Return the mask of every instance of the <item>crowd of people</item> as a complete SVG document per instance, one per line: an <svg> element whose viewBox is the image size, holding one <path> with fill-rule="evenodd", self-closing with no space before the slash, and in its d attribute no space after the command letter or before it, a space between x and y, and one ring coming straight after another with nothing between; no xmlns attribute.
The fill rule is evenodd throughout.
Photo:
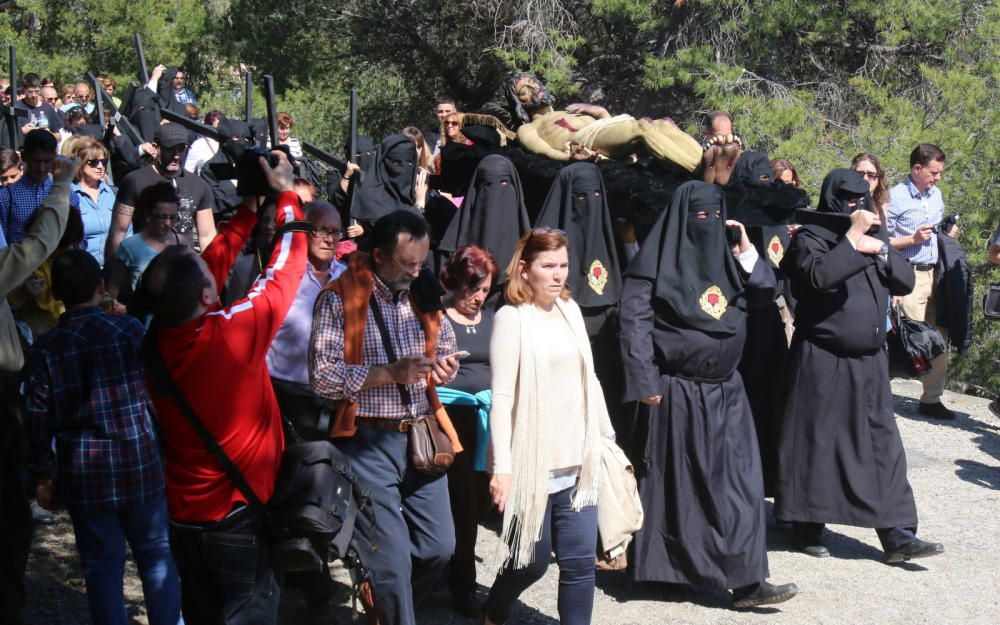
<svg viewBox="0 0 1000 625"><path fill-rule="evenodd" d="M933 325L961 349L971 308L955 275L957 225L947 219L939 182L948 160L930 143L912 149L908 174L892 182L876 155L863 153L826 176L814 211L793 163L750 150L724 110L705 116L702 163L694 170L651 166L640 147L619 163L597 148L578 151L568 164L517 151L517 111L498 122L484 111L464 114L451 96L436 99L432 128L409 126L379 142L359 136L346 168L327 177L303 152L290 114L279 113L276 139L252 121L210 110L202 119L221 141L161 118L163 109L201 117L182 70L159 65L123 107L142 139L138 142L98 115L88 83L63 86L30 73L1 93L25 115L5 117L4 136L23 137L0 151L0 429L1 542L0 604L16 623L33 523L52 523L51 510L69 511L94 623L127 623L122 584L127 544L138 567L150 625L276 622L283 589L299 588L313 623L333 622L335 587L326 561L319 570L284 574L272 560L264 506L274 494L283 450L291 441L331 441L371 495L380 538L369 561L374 615L382 625L414 625L417 605L440 585L448 585L456 612L488 625L507 623L516 598L544 575L553 553L559 569L558 612L563 625L589 624L593 608L603 448L613 440L633 463L645 519L627 554L631 579L731 590L735 610L779 603L797 595L795 583L769 583L766 526L777 521L808 556L825 557L824 527L845 524L875 529L889 564L941 554L944 546L917 537L917 514L892 405L886 344L894 310ZM430 418L456 454L446 472L416 466L410 436ZM652 195L651 216L620 205L620 166L637 168L668 191ZM942 402L948 352L927 363L919 411L934 420L956 418ZM477 599L477 535L481 522L500 517L499 549L483 556L496 574L484 605ZM233 168L253 145L274 149L256 161L258 193ZM1000 265L1000 228L991 238L990 261ZM98 78L117 107L114 79ZM767 520L765 497L774 497L774 521Z"/></svg>

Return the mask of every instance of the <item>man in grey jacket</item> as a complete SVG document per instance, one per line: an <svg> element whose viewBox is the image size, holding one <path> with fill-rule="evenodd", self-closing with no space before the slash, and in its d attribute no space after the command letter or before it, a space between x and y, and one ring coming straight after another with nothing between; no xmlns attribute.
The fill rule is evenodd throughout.
<svg viewBox="0 0 1000 625"><path fill-rule="evenodd" d="M31 535L31 513L21 477L24 466L23 441L19 413L21 402L17 392L16 376L24 363L24 356L12 313L6 301L7 294L27 279L54 251L66 227L69 211L69 185L79 163L59 157L52 166L53 184L50 192L38 209L33 223L21 241L0 249L0 500L3 510L0 520L0 553L6 554L0 561L0 605L5 606L0 623L19 622L17 616L24 603L23 579Z"/></svg>

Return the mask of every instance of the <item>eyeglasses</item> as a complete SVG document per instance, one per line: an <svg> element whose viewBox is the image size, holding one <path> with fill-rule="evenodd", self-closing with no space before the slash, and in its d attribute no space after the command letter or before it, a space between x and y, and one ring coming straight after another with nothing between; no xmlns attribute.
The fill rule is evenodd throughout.
<svg viewBox="0 0 1000 625"><path fill-rule="evenodd" d="M876 172L856 170L856 172L864 178L870 180L877 180L881 176Z"/></svg>
<svg viewBox="0 0 1000 625"><path fill-rule="evenodd" d="M447 121L443 123L446 126L460 126L460 123L456 121Z"/></svg>
<svg viewBox="0 0 1000 625"><path fill-rule="evenodd" d="M178 216L175 212L174 214L155 214L151 215L151 218L162 223L169 221L175 222L178 220Z"/></svg>
<svg viewBox="0 0 1000 625"><path fill-rule="evenodd" d="M320 239L331 237L335 240L341 240L343 236L342 230L337 229L317 228L313 228L312 235L317 238Z"/></svg>
<svg viewBox="0 0 1000 625"><path fill-rule="evenodd" d="M98 166L106 168L108 164L108 159L91 159L86 161L86 165L92 168L97 168Z"/></svg>

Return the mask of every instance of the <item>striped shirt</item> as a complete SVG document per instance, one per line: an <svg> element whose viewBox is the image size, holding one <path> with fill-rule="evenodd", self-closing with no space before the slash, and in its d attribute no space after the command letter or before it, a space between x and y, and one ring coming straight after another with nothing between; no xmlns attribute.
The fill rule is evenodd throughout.
<svg viewBox="0 0 1000 625"><path fill-rule="evenodd" d="M371 366L389 364L373 312L369 309L364 333L363 352L365 365L350 365L344 362L344 314L342 301L334 291L324 290L319 297L315 308L309 357L312 388L318 395L336 400L357 401L357 417L403 419L431 413L426 393L427 383L423 380L408 386L413 403L411 415L403 405L398 388L395 384L376 386L361 390ZM423 354L425 349L425 338L421 324L412 307L406 290L394 297L390 289L376 276L373 293L390 334L390 341L398 358ZM436 351L438 358L449 355L458 350L454 331L446 316L442 316L441 329Z"/></svg>
<svg viewBox="0 0 1000 625"><path fill-rule="evenodd" d="M890 237L905 237L913 235L921 225L937 225L942 221L944 213L944 205L941 191L935 185L923 192L918 191L908 175L903 181L893 187L890 191L887 220ZM932 233L929 239L920 244L910 245L899 250L912 264L935 264L937 260L937 235Z"/></svg>

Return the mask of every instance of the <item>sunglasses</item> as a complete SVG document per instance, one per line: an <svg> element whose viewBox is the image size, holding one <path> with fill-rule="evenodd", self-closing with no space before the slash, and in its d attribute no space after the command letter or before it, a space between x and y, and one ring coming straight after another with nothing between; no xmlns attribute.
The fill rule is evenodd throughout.
<svg viewBox="0 0 1000 625"><path fill-rule="evenodd" d="M857 173L866 179L871 180L876 180L880 177L877 172L857 171Z"/></svg>
<svg viewBox="0 0 1000 625"><path fill-rule="evenodd" d="M447 121L443 123L446 126L460 126L460 123L455 121Z"/></svg>
<svg viewBox="0 0 1000 625"><path fill-rule="evenodd" d="M107 159L91 159L86 161L86 165L92 168L97 168L98 166L106 168L108 164L109 160Z"/></svg>
<svg viewBox="0 0 1000 625"><path fill-rule="evenodd" d="M538 234L538 235L554 233L554 234L558 234L563 236L567 236L566 231L558 228L550 227L533 228L531 231L532 235Z"/></svg>

